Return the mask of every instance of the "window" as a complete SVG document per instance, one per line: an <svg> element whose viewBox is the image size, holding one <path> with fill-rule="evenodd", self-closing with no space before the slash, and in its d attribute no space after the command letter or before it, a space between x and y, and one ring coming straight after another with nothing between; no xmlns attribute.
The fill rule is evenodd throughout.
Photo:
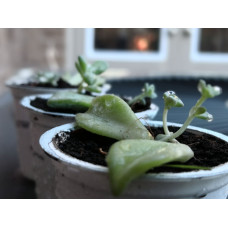
<svg viewBox="0 0 228 228"><path fill-rule="evenodd" d="M135 28L107 28L103 29L101 28L99 29L86 29L86 34L85 38L86 40L85 45L86 57L93 59L104 59L114 61L136 61L140 62L145 61L164 61L166 57L167 51L166 44L167 46L167 38L165 29Z"/></svg>
<svg viewBox="0 0 228 228"><path fill-rule="evenodd" d="M228 29L218 28L204 28L200 29L193 29L192 36L192 44L191 57L192 61L218 63L228 62Z"/></svg>
<svg viewBox="0 0 228 228"><path fill-rule="evenodd" d="M228 29L186 28L181 28L177 29L173 28L168 29L164 28L103 28L92 29L66 29L66 68L74 70L74 62L78 55L84 55L89 61L100 60L108 61L111 69L110 77L117 77L128 76L132 77L149 76L168 76L173 75L188 76L193 75L198 76L219 75L228 76Z"/></svg>

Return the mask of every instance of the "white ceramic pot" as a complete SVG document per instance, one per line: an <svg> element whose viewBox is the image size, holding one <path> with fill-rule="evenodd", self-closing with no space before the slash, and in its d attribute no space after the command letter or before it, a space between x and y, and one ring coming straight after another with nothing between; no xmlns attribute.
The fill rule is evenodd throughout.
<svg viewBox="0 0 228 228"><path fill-rule="evenodd" d="M17 141L18 143L17 148L19 157L20 169L24 176L30 179L34 179L32 170L32 166L30 163L30 152L29 154L30 149L28 146L27 140L28 142L30 137L29 128L30 123L29 120L29 116L27 111L20 106L20 101L23 97L34 94L41 94L54 93L60 90L59 88L31 87L33 86L21 86L27 83L32 72L28 72L22 73L11 78L6 82L6 86L10 88L13 98L14 102L14 113L17 130ZM104 94L112 87L108 84L106 84L103 89L102 94ZM77 89L69 89L75 91ZM70 90L68 89L60 89L63 90Z"/></svg>
<svg viewBox="0 0 228 228"><path fill-rule="evenodd" d="M27 144L26 148L30 148L28 152L27 150L27 154L24 154L24 159L28 161L29 160L30 171L36 183L36 193L38 198L55 198L54 193L54 184L53 186L54 174L52 164L49 157L44 153L40 147L39 143L39 139L42 134L48 130L52 128L63 124L72 122L75 118L75 114L69 114L54 112L48 112L41 109L35 107L30 104L34 99L38 98L49 99L51 96L51 94L41 94L37 95L33 95L24 97L21 101L21 105L26 109L26 113L29 115L30 129L29 127L30 140L26 140L23 144Z"/></svg>
<svg viewBox="0 0 228 228"><path fill-rule="evenodd" d="M150 109L140 112L135 113L136 115L139 119L143 119L147 121L148 120L153 120L154 118L157 114L159 110L159 107L156 105L152 103L150 106Z"/></svg>
<svg viewBox="0 0 228 228"><path fill-rule="evenodd" d="M209 170L205 170L177 173L146 174L131 183L121 197L124 198L226 198L228 193L228 163L225 163ZM55 168L55 194L57 198L113 198L109 187L108 168L104 167L79 160L64 153L58 149L53 140L56 134L64 131L68 131L73 128L73 124L67 124L52 129L43 134L40 139L40 144L44 151L52 158L52 162ZM228 137L222 134L196 127L189 126L188 131L198 134L206 133L217 137L222 140L228 142ZM150 122L151 126L161 127L162 123L158 121ZM169 123L169 125L180 127L180 125L178 124Z"/></svg>

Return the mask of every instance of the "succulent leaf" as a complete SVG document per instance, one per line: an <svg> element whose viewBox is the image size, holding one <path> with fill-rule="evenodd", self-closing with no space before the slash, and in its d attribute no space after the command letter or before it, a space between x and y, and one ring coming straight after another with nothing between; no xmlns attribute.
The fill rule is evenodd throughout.
<svg viewBox="0 0 228 228"><path fill-rule="evenodd" d="M76 115L76 121L77 125L93 133L104 136L112 138L119 140L124 139L153 139L152 135L149 132L136 116L127 103L120 98L114 95L103 95L105 96L98 97L94 99L90 108L86 113L80 113Z"/></svg>
<svg viewBox="0 0 228 228"><path fill-rule="evenodd" d="M129 140L123 140L116 143L112 145L106 158L109 170L109 176L111 184L112 191L114 195L120 195L129 183L146 172L151 169L173 161L184 162L188 160L193 157L193 153L190 147L186 145L182 144L175 144L157 141L151 140L146 140L140 139L136 140L133 139Z"/></svg>

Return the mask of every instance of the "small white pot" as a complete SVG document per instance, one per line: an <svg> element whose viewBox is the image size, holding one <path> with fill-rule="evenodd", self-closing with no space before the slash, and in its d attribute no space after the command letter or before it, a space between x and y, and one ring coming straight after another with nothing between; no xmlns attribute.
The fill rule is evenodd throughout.
<svg viewBox="0 0 228 228"><path fill-rule="evenodd" d="M157 114L159 110L159 107L156 105L152 103L150 106L150 109L140 112L135 113L136 115L139 119L143 119L147 121L149 120L153 120L154 118Z"/></svg>
<svg viewBox="0 0 228 228"><path fill-rule="evenodd" d="M26 154L24 153L23 159L29 162L29 168L32 175L36 183L36 193L38 198L54 198L54 173L53 169L52 164L49 157L44 153L40 147L39 143L39 139L42 134L48 130L54 127L67 123L69 123L75 120L75 114L69 114L54 112L48 112L33 106L29 103L37 98L49 99L53 94L40 94L38 95L33 95L24 97L21 101L21 105L26 109L26 112L29 116L30 128L29 127L30 140L26 140L24 144L29 149Z"/></svg>
<svg viewBox="0 0 228 228"><path fill-rule="evenodd" d="M131 183L121 197L124 198L226 198L228 193L228 163L225 163L209 170L205 170L177 173L146 174ZM43 134L40 139L40 145L47 154L53 158L52 161L55 167L55 196L58 198L113 198L110 189L108 175L108 169L104 167L79 160L62 152L55 144L53 140L56 134L64 131L68 131L73 128L73 124L67 124L52 129ZM188 131L198 134L207 133L228 142L228 137L222 134L196 127L189 126ZM151 126L160 127L162 126L162 122L158 121L150 122ZM170 124L168 125L180 127L179 124L168 123Z"/></svg>
<svg viewBox="0 0 228 228"><path fill-rule="evenodd" d="M34 94L41 94L54 93L61 90L69 90L78 91L75 89L69 89L49 88L41 87L23 86L21 85L27 83L29 79L28 73L24 74L20 73L22 74L11 78L6 82L6 86L10 88L14 101L14 113L17 130L17 139L18 143L17 148L19 157L20 169L24 176L30 179L34 179L32 170L32 166L30 163L29 153L30 149L27 142L30 139L29 126L30 125L28 112L20 106L20 101L23 97ZM109 84L105 84L102 93L102 95L106 93L111 87Z"/></svg>

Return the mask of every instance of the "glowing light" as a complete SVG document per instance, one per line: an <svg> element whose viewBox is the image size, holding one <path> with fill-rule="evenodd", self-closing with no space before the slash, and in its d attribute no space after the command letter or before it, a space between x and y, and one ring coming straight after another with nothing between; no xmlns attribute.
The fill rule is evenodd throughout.
<svg viewBox="0 0 228 228"><path fill-rule="evenodd" d="M134 41L136 42L134 42L135 44L135 48L138 50L143 51L148 50L149 46L149 42L148 42L147 38L141 37L136 37Z"/></svg>

